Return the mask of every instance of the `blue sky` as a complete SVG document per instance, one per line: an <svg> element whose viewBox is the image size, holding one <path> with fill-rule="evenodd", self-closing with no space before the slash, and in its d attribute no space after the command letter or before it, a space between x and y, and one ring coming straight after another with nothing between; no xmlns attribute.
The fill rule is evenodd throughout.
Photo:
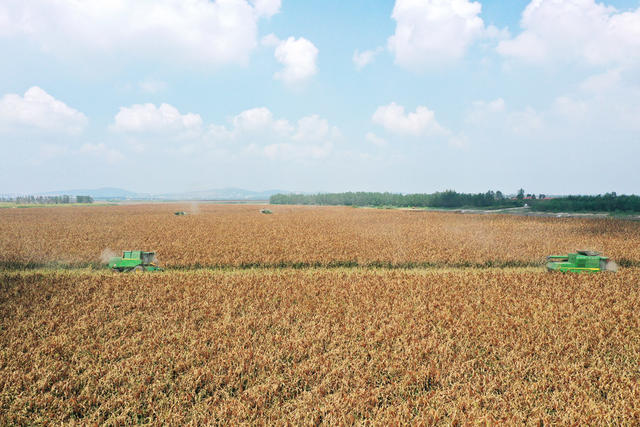
<svg viewBox="0 0 640 427"><path fill-rule="evenodd" d="M167 192L236 187L258 190L275 188L297 191L372 191L427 192L448 189L478 192L490 189L514 192L521 187L536 193L638 193L640 177L640 1L620 0L598 3L592 0L472 1L465 0L325 1L259 0L95 0L87 1L7 0L0 4L0 149L0 193L28 193L77 188L115 186L142 192Z"/></svg>

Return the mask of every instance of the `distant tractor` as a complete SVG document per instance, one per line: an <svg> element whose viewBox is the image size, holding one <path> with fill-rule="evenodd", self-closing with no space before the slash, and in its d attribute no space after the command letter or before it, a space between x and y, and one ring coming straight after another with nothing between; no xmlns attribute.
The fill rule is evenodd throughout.
<svg viewBox="0 0 640 427"><path fill-rule="evenodd" d="M155 264L155 252L131 251L124 251L122 257L115 257L111 258L108 265L111 269L122 272L128 272L161 271L162 269Z"/></svg>
<svg viewBox="0 0 640 427"><path fill-rule="evenodd" d="M547 262L546 266L548 271L567 272L581 273L584 272L603 272L601 271L616 272L618 269L618 265L607 257L601 256L600 252L582 250L575 253L570 253L566 255L552 255L547 257Z"/></svg>

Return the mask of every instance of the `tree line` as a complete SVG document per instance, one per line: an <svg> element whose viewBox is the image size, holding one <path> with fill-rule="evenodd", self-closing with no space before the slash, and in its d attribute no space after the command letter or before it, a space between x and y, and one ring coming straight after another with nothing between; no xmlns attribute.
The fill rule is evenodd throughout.
<svg viewBox="0 0 640 427"><path fill-rule="evenodd" d="M58 204L81 203L85 203L89 204L94 202L94 199L90 196L81 196L83 195L75 196L66 195L50 196L43 196L25 195L27 196L5 197L0 198L0 201L21 204Z"/></svg>
<svg viewBox="0 0 640 427"><path fill-rule="evenodd" d="M632 195L617 195L615 192L592 196L574 196L548 197L544 195L525 194L524 190L520 189L515 196L506 197L501 191L490 191L475 194L461 193L451 190L433 193L405 194L382 192L355 192L333 193L303 194L276 194L270 197L270 204L325 205L389 207L421 207L444 208L498 208L521 207L527 206L536 211L559 212L640 212L640 196Z"/></svg>
<svg viewBox="0 0 640 427"><path fill-rule="evenodd" d="M634 195L618 195L614 192L602 195L588 196L572 196L560 197L542 200L534 200L528 201L532 208L538 211L559 212L640 212L640 196Z"/></svg>
<svg viewBox="0 0 640 427"><path fill-rule="evenodd" d="M403 194L384 192L357 192L306 194L275 194L270 197L270 204L330 205L361 206L371 206L380 207L384 206L405 207L434 207L449 208L472 207L485 208L514 207L523 206L522 198L516 199L506 198L501 191L489 191L485 193L469 194L461 193L451 190L429 194Z"/></svg>

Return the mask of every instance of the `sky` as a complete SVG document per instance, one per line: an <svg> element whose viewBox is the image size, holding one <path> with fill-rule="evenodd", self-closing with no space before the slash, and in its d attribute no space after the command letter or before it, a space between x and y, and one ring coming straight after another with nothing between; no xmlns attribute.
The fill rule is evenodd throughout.
<svg viewBox="0 0 640 427"><path fill-rule="evenodd" d="M534 0L528 1L398 0L3 0L0 6L0 193L31 193L80 188L118 187L137 192L162 193L237 187L246 189L315 192L359 191L430 192L452 189L467 192L500 191L554 194L640 193L640 0Z"/></svg>

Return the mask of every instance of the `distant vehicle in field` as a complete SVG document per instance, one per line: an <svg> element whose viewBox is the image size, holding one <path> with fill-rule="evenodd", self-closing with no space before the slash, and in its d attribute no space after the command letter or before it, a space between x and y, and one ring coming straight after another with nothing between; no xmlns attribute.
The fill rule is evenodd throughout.
<svg viewBox="0 0 640 427"><path fill-rule="evenodd" d="M582 250L575 253L570 253L566 255L552 255L547 257L547 262L546 266L548 271L571 272L577 273L588 272L600 272L604 271L613 272L618 272L618 265L607 257L601 256L601 252Z"/></svg>
<svg viewBox="0 0 640 427"><path fill-rule="evenodd" d="M187 213L183 211L178 211L173 213L175 214L173 215L179 216L183 216L187 215Z"/></svg>
<svg viewBox="0 0 640 427"><path fill-rule="evenodd" d="M268 209L265 208L260 210L260 213L265 214L272 214L273 212L269 209Z"/></svg>
<svg viewBox="0 0 640 427"><path fill-rule="evenodd" d="M115 257L111 258L108 264L111 269L122 272L128 272L161 271L162 269L155 264L155 252L133 251L124 251L122 257Z"/></svg>

